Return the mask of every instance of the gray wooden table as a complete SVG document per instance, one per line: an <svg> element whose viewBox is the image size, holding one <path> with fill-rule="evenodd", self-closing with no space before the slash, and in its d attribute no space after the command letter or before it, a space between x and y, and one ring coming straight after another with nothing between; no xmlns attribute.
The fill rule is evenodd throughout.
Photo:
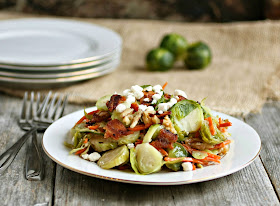
<svg viewBox="0 0 280 206"><path fill-rule="evenodd" d="M40 182L33 182L25 180L23 173L23 168L25 159L26 145L22 148L15 160L4 175L0 177L0 205L93 205L152 205L156 206L173 205L238 205L279 205L280 193L280 160L279 156L280 152L280 102L273 102L265 104L261 114L251 114L242 119L247 123L257 130L262 140L262 149L259 157L250 165L244 169L231 175L218 179L210 181L188 185L172 186L147 186L119 183L90 177L73 172L60 166L55 163L45 155L44 156L46 167L46 176L44 180ZM21 99L5 95L0 93L0 154L10 147L24 132L20 130L17 124L17 120L20 112ZM82 106L68 105L65 114L81 109Z"/></svg>

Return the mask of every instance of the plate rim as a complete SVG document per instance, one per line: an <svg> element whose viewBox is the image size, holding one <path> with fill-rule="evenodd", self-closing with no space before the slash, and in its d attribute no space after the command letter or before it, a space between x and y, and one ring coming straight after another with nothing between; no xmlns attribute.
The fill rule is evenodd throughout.
<svg viewBox="0 0 280 206"><path fill-rule="evenodd" d="M255 132L257 135L260 145L260 146L256 155L249 160L244 164L233 170L232 169L230 173L226 172L223 172L219 174L206 177L202 178L188 180L171 182L158 182L146 181L148 182L142 181L137 181L117 178L104 176L87 172L73 168L72 167L61 162L54 158L47 150L44 145L44 142L45 134L43 135L41 144L44 151L47 155L48 157L61 166L77 173L101 179L113 181L118 182L133 184L146 185L159 185L164 186L164 185L168 186L173 185L181 185L197 183L207 181L213 180L230 175L234 173L243 169L249 165L259 156L262 146L261 139L257 132L255 130L255 129L245 122L238 119L227 114L219 112L213 111L216 115L222 114L234 119L243 123ZM76 112L80 112L84 110L78 110L66 115L70 115ZM96 106L87 108L85 109L96 109Z"/></svg>

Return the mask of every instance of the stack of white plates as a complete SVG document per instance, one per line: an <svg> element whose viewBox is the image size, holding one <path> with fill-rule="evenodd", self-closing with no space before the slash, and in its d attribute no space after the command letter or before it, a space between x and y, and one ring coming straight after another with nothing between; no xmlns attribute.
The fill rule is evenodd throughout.
<svg viewBox="0 0 280 206"><path fill-rule="evenodd" d="M68 85L68 84L101 76L109 73L116 69L120 62L122 46L122 39L118 34L106 28L91 24L79 22L80 21L50 19L46 18L42 19L32 19L6 20L0 22L0 84L2 85L29 88L45 88Z"/></svg>

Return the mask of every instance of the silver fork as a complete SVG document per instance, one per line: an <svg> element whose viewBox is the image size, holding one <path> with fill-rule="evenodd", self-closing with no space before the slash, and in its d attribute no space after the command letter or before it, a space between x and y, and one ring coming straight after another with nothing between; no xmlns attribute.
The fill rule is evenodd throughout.
<svg viewBox="0 0 280 206"><path fill-rule="evenodd" d="M58 94L54 94L52 98L51 97L52 92L49 92L47 96L44 99L41 105L40 104L41 95L37 92L36 110L36 114L33 118L33 106L35 98L34 97L34 92L31 92L30 99L29 108L27 112L27 106L28 94L27 91L24 95L21 114L18 123L22 130L28 130L16 143L0 156L0 176L6 170L13 161L20 149L32 133L32 144L35 145L26 151L28 151L25 168L25 175L26 179L31 180L42 180L44 172L43 167L43 162L40 149L37 142L37 131L44 131L51 123L59 118L63 115L64 109L66 105L67 99L67 95L64 96L64 99L61 95L58 99Z"/></svg>

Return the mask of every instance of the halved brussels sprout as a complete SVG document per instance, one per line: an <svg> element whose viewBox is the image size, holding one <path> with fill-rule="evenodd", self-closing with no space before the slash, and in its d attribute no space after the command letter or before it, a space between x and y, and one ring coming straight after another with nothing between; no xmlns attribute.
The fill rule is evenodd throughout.
<svg viewBox="0 0 280 206"><path fill-rule="evenodd" d="M102 135L92 134L88 134L91 136L89 141L94 150L98 152L101 152L117 148L118 144L117 142L111 139L105 139Z"/></svg>
<svg viewBox="0 0 280 206"><path fill-rule="evenodd" d="M112 95L107 95L105 96L104 96L98 99L97 103L96 101L96 106L98 110L103 111L108 111L107 105L106 104L110 99Z"/></svg>
<svg viewBox="0 0 280 206"><path fill-rule="evenodd" d="M147 143L151 142L152 139L156 138L159 133L160 129L162 129L162 126L159 124L155 124L151 126L150 125L149 129L145 135L143 139L143 143Z"/></svg>
<svg viewBox="0 0 280 206"><path fill-rule="evenodd" d="M183 140L185 135L189 133L198 131L200 129L203 119L203 112L201 106L196 102L192 100L187 100L187 99L179 102L174 105L171 109L171 120L179 136L178 140Z"/></svg>
<svg viewBox="0 0 280 206"><path fill-rule="evenodd" d="M130 143L134 143L138 138L140 134L140 131L137 131L133 133L125 136L120 137L117 141L118 143L118 145L125 145Z"/></svg>
<svg viewBox="0 0 280 206"><path fill-rule="evenodd" d="M97 163L101 168L105 169L109 169L123 164L127 162L129 158L129 151L126 145L124 145L118 148L105 152L102 156L98 161Z"/></svg>
<svg viewBox="0 0 280 206"><path fill-rule="evenodd" d="M175 59L172 53L166 49L162 48L152 49L147 55L146 60L147 69L151 71L166 71L172 68Z"/></svg>
<svg viewBox="0 0 280 206"><path fill-rule="evenodd" d="M185 59L185 64L187 68L193 70L198 69L202 69L209 65L210 61L211 63L212 56L210 48L205 43L201 42L196 42L188 47Z"/></svg>
<svg viewBox="0 0 280 206"><path fill-rule="evenodd" d="M203 159L208 156L207 152L201 151L194 151L193 150L192 155L195 159Z"/></svg>
<svg viewBox="0 0 280 206"><path fill-rule="evenodd" d="M205 119L202 123L200 131L201 136L204 142L215 145L221 143L227 139L224 133L220 132L220 131L217 127L215 121L213 121L213 125L215 130L215 135L212 135L210 130L208 121L206 120Z"/></svg>
<svg viewBox="0 0 280 206"><path fill-rule="evenodd" d="M179 157L187 157L189 155L186 149L182 145L178 143L174 143L173 145L173 149L169 150L168 153L168 157L176 158ZM176 163L172 164L168 163L165 165L170 169L176 171L180 170L182 162L178 162L180 163Z"/></svg>
<svg viewBox="0 0 280 206"><path fill-rule="evenodd" d="M178 34L172 33L164 36L161 42L160 47L168 50L174 55L176 59L179 59L184 57L186 50L188 46L186 39L182 36Z"/></svg>
<svg viewBox="0 0 280 206"><path fill-rule="evenodd" d="M134 157L133 155L132 158L135 158L132 167L137 174L136 170L137 171L141 174L148 174L156 172L158 172L161 168L164 162L163 161L163 157L160 152L148 143L143 143L136 146ZM133 167L136 167L136 169L134 168Z"/></svg>

